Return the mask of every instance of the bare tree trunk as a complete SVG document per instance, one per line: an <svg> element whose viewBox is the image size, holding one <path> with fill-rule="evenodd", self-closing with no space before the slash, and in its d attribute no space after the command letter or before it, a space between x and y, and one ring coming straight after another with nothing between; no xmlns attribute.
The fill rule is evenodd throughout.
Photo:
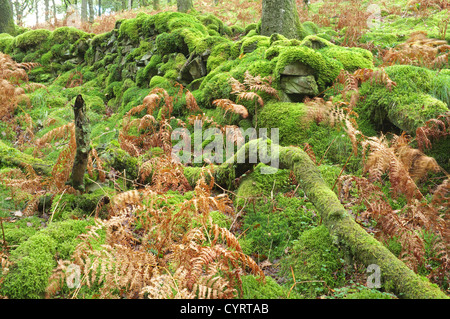
<svg viewBox="0 0 450 319"><path fill-rule="evenodd" d="M177 0L177 11L186 13L187 12L194 7L193 6L192 0Z"/></svg>
<svg viewBox="0 0 450 319"><path fill-rule="evenodd" d="M93 0L88 0L89 17L89 22L92 23L94 22L94 15L95 17L94 11L94 7Z"/></svg>
<svg viewBox="0 0 450 319"><path fill-rule="evenodd" d="M48 22L50 18L49 15L50 11L49 6L49 0L44 0L45 14L45 22Z"/></svg>
<svg viewBox="0 0 450 319"><path fill-rule="evenodd" d="M57 13L55 0L52 0L53 12L53 16L55 23L57 18Z"/></svg>
<svg viewBox="0 0 450 319"><path fill-rule="evenodd" d="M86 22L88 17L87 8L87 0L82 0L81 3L81 20L82 22Z"/></svg>
<svg viewBox="0 0 450 319"><path fill-rule="evenodd" d="M38 0L35 0L34 4L35 6L35 11L36 25L40 24L39 23L39 8L38 10L39 5Z"/></svg>
<svg viewBox="0 0 450 319"><path fill-rule="evenodd" d="M160 4L159 0L153 0L153 9L155 10L159 10L160 8Z"/></svg>
<svg viewBox="0 0 450 319"><path fill-rule="evenodd" d="M86 170L88 161L88 157L90 150L90 127L89 120L86 115L86 108L85 103L81 95L78 95L76 99L73 107L75 120L75 124L76 152L73 167L72 166L71 184L75 189L80 190L84 190L84 177Z"/></svg>
<svg viewBox="0 0 450 319"><path fill-rule="evenodd" d="M98 16L100 17L102 14L102 4L101 0L98 0Z"/></svg>

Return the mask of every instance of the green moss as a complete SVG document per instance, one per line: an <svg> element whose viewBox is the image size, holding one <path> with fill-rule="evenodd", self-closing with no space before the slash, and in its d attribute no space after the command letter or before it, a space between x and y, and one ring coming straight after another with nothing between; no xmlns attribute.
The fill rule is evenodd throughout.
<svg viewBox="0 0 450 319"><path fill-rule="evenodd" d="M252 275L241 276L242 280L243 294L242 298L245 299L300 299L303 297L294 291L290 292L290 289L287 287L279 285L272 277L267 276L265 277L266 283L259 282L256 277Z"/></svg>
<svg viewBox="0 0 450 319"><path fill-rule="evenodd" d="M319 28L314 22L310 21L306 21L302 23L302 27L305 33L309 35L317 34L319 32Z"/></svg>
<svg viewBox="0 0 450 319"><path fill-rule="evenodd" d="M159 71L164 74L164 77L171 80L175 80L178 78L180 70L185 63L186 59L184 55L180 53L174 53L169 56L168 61L160 66Z"/></svg>
<svg viewBox="0 0 450 319"><path fill-rule="evenodd" d="M258 122L260 127L271 128L279 128L279 137L280 145L286 146L287 145L302 145L306 138L306 132L309 126L309 122L305 122L306 108L302 103L271 102L268 102L258 115ZM296 135L292 133L296 131Z"/></svg>
<svg viewBox="0 0 450 319"><path fill-rule="evenodd" d="M20 166L20 163L27 163L33 166L35 170L41 173L44 172L48 172L48 165L42 160L21 152L17 149L7 145L2 141L0 141L0 167L16 167Z"/></svg>
<svg viewBox="0 0 450 319"><path fill-rule="evenodd" d="M350 72L353 72L358 69L367 68L371 69L374 67L373 62L373 57L371 52L360 48L348 48L337 46L327 46L319 51L324 55L331 58L338 60L343 65L344 69Z"/></svg>
<svg viewBox="0 0 450 319"><path fill-rule="evenodd" d="M139 42L139 23L138 25L139 20L137 19L126 19L121 22L119 30L119 39L122 39L127 38L131 40L136 43Z"/></svg>
<svg viewBox="0 0 450 319"><path fill-rule="evenodd" d="M448 111L448 104L429 94L433 94L445 99L447 92L446 84L448 80L445 75L436 77L434 72L427 69L414 66L402 65L387 67L385 69L390 78L398 84L390 91L382 85L367 82L363 83L360 90L360 94L363 98L357 109L358 114L374 123L377 129L390 130L394 126L410 134L414 134L416 129L429 119L434 118Z"/></svg>
<svg viewBox="0 0 450 319"><path fill-rule="evenodd" d="M231 41L225 41L225 42L218 44L214 46L209 57L208 56L207 64L207 68L208 72L212 71L213 70L217 67L225 62L230 58L232 45L233 45Z"/></svg>
<svg viewBox="0 0 450 319"><path fill-rule="evenodd" d="M28 48L33 47L40 45L48 40L52 33L51 31L44 29L38 29L36 30L31 30L24 33L20 35L15 38L14 46L15 46L24 50Z"/></svg>
<svg viewBox="0 0 450 319"><path fill-rule="evenodd" d="M272 195L270 185L265 194L260 192L258 188L259 183L256 180L249 177L241 185L238 191L238 196L249 196L244 194L248 190L254 190L255 204L247 202L244 215L242 221L242 229L246 230L242 237L243 243L242 247L245 253L258 256L256 261L261 261L267 259L272 261L285 255L287 248L292 246L294 240L298 238L303 232L316 226L318 221L314 210L311 204L306 202L303 197L287 197L280 193L280 186L275 183L275 188ZM301 190L298 194L302 195Z"/></svg>
<svg viewBox="0 0 450 319"><path fill-rule="evenodd" d="M85 35L86 35L86 33L80 30L73 27L64 26L56 29L52 32L50 39L53 43L61 43L65 42L74 43L79 39Z"/></svg>
<svg viewBox="0 0 450 319"><path fill-rule="evenodd" d="M86 228L91 222L80 220L68 220L56 223L50 223L48 227L37 232L11 252L10 259L14 264L5 277L0 289L0 294L7 296L12 299L35 299L44 297L49 278L54 267L56 267L56 257L64 259L69 258L78 242L76 238L82 233L87 231Z"/></svg>
<svg viewBox="0 0 450 319"><path fill-rule="evenodd" d="M308 35L310 36L306 36L301 42L301 45L314 49L321 49L325 47L334 47L335 45L327 40L319 36L313 35Z"/></svg>
<svg viewBox="0 0 450 319"><path fill-rule="evenodd" d="M151 57L151 58L149 62L145 67L140 75L138 74L137 78L136 79L136 84L139 86L147 86L150 80L153 76L157 75L158 72L157 67L161 62L162 64L162 59L161 55L156 54Z"/></svg>
<svg viewBox="0 0 450 319"><path fill-rule="evenodd" d="M17 220L13 224L12 222L6 223L8 222L3 222L4 229L5 239L8 245L13 247L19 245L27 240L37 232L43 226L41 225L42 219L33 216L25 218Z"/></svg>
<svg viewBox="0 0 450 319"><path fill-rule="evenodd" d="M15 39L13 36L7 33L1 33L0 36L0 51L4 53L8 53L10 49L12 43L14 43Z"/></svg>
<svg viewBox="0 0 450 319"><path fill-rule="evenodd" d="M333 244L330 234L325 226L322 225L306 231L302 233L298 240L293 243L291 254L282 260L282 267L287 276L291 271L291 266L295 276L296 282L304 281L304 283L295 285L294 290L303 295L309 298L314 298L328 291L328 287L333 288L342 286L345 281L345 274L342 270L343 264L343 258L342 254ZM288 283L293 283L291 277ZM325 281L326 286L321 281Z"/></svg>
<svg viewBox="0 0 450 319"><path fill-rule="evenodd" d="M343 66L342 64L335 60L327 57L316 51L310 48L301 46L295 47L280 47L276 48L279 50L279 58L274 73L274 77L278 80L280 77L280 72L288 65L297 62L304 64L312 68L315 72L315 77L320 90L323 90L326 86L330 84L335 80Z"/></svg>
<svg viewBox="0 0 450 319"><path fill-rule="evenodd" d="M138 159L129 155L126 151L122 150L117 143L110 143L105 150L101 155L101 159L105 162L105 170L109 167L113 167L116 171L121 172L125 172L127 179L132 180L137 179L139 171L138 163Z"/></svg>
<svg viewBox="0 0 450 319"><path fill-rule="evenodd" d="M450 72L445 73L441 71L438 75L439 76L434 77L431 84L431 88L429 92L429 94L447 104L447 108L448 106L450 109Z"/></svg>
<svg viewBox="0 0 450 319"><path fill-rule="evenodd" d="M252 36L249 36L245 37L240 49L240 54L243 54L252 52L258 48L263 46L265 47L269 47L270 45L270 38L266 36L256 35Z"/></svg>
<svg viewBox="0 0 450 319"><path fill-rule="evenodd" d="M169 33L163 32L165 33L159 34L156 38L156 46L158 53L162 56L166 55L166 54L179 52L183 49L184 41L183 43L183 38L177 33Z"/></svg>

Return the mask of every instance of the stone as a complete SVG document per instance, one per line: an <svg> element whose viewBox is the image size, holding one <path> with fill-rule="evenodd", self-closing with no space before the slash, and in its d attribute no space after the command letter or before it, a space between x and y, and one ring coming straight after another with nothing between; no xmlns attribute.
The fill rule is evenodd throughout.
<svg viewBox="0 0 450 319"><path fill-rule="evenodd" d="M182 68L180 72L181 81L182 80L188 83L192 82L194 80L204 77L207 73L207 71L202 57L201 56L197 56L194 58L190 57L186 63Z"/></svg>
<svg viewBox="0 0 450 319"><path fill-rule="evenodd" d="M281 76L281 87L283 91L287 94L295 94L302 95L315 96L319 94L318 86L313 75L308 75L306 76Z"/></svg>
<svg viewBox="0 0 450 319"><path fill-rule="evenodd" d="M285 67L280 73L280 74L285 75L306 76L312 75L314 74L314 70L310 67L300 62L296 62L291 64L285 66Z"/></svg>

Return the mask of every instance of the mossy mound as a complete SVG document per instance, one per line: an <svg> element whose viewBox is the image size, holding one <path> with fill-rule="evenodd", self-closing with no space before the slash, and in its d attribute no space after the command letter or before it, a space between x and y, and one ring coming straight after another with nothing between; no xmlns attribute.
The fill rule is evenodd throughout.
<svg viewBox="0 0 450 319"><path fill-rule="evenodd" d="M335 247L327 229L323 224L302 233L298 240L293 243L291 254L282 260L282 267L287 274L293 271L296 282L302 282L304 283L295 285L294 291L309 298L314 298L328 291L328 287L332 288L342 286L345 281L345 274L343 270L344 262L341 252ZM294 280L291 277L290 281Z"/></svg>
<svg viewBox="0 0 450 319"><path fill-rule="evenodd" d="M86 231L86 226L91 225L93 221L81 220L67 220L56 223L52 223L46 228L38 231L23 242L15 249L10 253L10 259L14 264L4 278L0 290L0 294L12 299L33 299L44 298L49 278L57 264L56 258L69 259L77 244L77 236Z"/></svg>
<svg viewBox="0 0 450 319"><path fill-rule="evenodd" d="M436 117L448 111L448 85L450 85L450 77L444 74L436 77L434 72L428 69L415 66L403 65L397 65L386 67L385 70L389 76L398 85L390 91L383 85L366 82L361 86L360 93L364 100L358 105L357 112L370 120L375 125L377 129L386 130L392 129L392 125L410 134L414 135L417 128L423 125L428 120Z"/></svg>

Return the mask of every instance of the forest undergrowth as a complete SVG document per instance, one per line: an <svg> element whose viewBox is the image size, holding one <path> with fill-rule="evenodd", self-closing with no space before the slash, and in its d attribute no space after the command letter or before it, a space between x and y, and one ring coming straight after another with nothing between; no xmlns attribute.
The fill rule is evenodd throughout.
<svg viewBox="0 0 450 319"><path fill-rule="evenodd" d="M16 62L9 55L0 53L0 115L2 131L0 173L2 204L0 296L7 298L25 297L11 292L22 279L18 267L37 267L22 260L40 240L52 242L43 278L35 279L33 297L60 298L340 298L356 292L360 297L395 298L386 287L380 291L367 287L365 272L357 262L348 263L340 251L321 246L308 236L330 238L322 233L322 222L292 173L282 170L270 178L259 174L256 166L236 176L237 166L225 176L218 176L219 167L206 158L200 163L183 164L174 159L172 133L181 127L187 135L197 125L224 133L231 142L238 144L247 141L237 125L247 119L255 127L262 125L261 112L268 104L281 99L274 77L243 71L242 80L229 77L230 94L210 101L214 111L202 104L196 91L174 80L169 86L149 88L138 104L118 115L119 109L108 105L97 121L109 126L93 139L108 138L107 143L92 143L85 175L85 193L74 189L69 183L77 149L74 120L66 122L57 117L36 117L39 107L35 92L49 92L52 84L30 82L28 72L42 66L35 62ZM382 243L414 272L427 278L448 294L450 266L450 175L428 151L440 142L448 140L450 133L450 112L428 120L411 134L399 131L371 133L375 130L367 128L361 104L365 100L364 85L393 92L399 85L386 71L389 66L404 65L430 69L437 74L447 67L450 48L443 25L441 39L429 37L425 31L413 32L398 45L384 48L364 39L369 32L365 23L370 13L361 1L350 0L349 10L343 10L339 1L327 1L316 12L298 1L300 19L339 32L340 46L365 48L373 52L377 68L358 68L353 71L342 70L332 84L317 96L303 99L306 114L300 121L339 132L320 149L314 144L293 145L304 150L321 171L329 186L358 224ZM257 22L261 12L249 3L245 6L238 0L230 2L237 8L231 15L228 2L220 1L218 6L199 4L198 10L213 14L230 25L242 24L242 29ZM436 8L449 9L447 1L415 0L406 4L413 9L405 11L399 5L382 2L385 14L424 19ZM112 30L118 18L135 18L134 11L116 16L105 16L91 25L82 26L87 31L100 34ZM87 227L61 242L52 233L53 226L64 221L71 230L82 220ZM78 70L64 81L64 90L83 89L87 81ZM338 153L342 137L348 142L345 161L334 163L327 158ZM29 232L13 235L22 219L27 219ZM259 186L258 193L243 194L244 185ZM50 29L61 27L65 21L54 21ZM75 277L80 280L74 289L68 285ZM309 263L317 263L318 270L309 270ZM307 270L297 270L298 264L304 264Z"/></svg>

